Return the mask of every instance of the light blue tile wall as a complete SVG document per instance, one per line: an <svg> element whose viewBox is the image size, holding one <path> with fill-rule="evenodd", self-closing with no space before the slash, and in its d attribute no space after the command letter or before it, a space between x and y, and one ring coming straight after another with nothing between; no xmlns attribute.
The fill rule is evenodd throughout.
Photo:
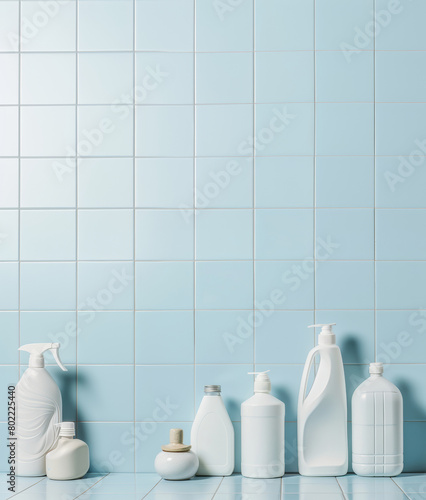
<svg viewBox="0 0 426 500"><path fill-rule="evenodd" d="M287 471L297 471L296 416L298 386L307 351L315 345L315 335L305 327L314 322L337 322L336 332L343 355L349 398L366 374L369 361L385 361L387 375L401 388L405 403L406 471L425 470L426 460L416 449L426 434L425 357L426 193L426 35L424 30L425 0L223 0L75 0L42 4L32 0L1 0L0 11L0 368L2 383L15 383L28 358L16 349L21 343L59 341L68 373L60 372L49 355L45 358L63 393L65 417L78 422L78 434L90 444L93 470L149 471L170 427L183 427L188 442L190 427L205 384L222 383L224 399L237 431L237 471L239 467L240 403L253 392L248 371L270 369L274 394L286 401Z"/></svg>

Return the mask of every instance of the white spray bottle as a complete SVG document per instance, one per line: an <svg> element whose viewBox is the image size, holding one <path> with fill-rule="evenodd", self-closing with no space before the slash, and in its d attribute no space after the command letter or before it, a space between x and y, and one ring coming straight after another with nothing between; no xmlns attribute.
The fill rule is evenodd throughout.
<svg viewBox="0 0 426 500"><path fill-rule="evenodd" d="M338 476L346 474L348 469L347 411L346 392L343 363L341 353L332 330L333 324L320 324L309 327L322 327L318 340L318 345L309 352L302 376L298 405L298 452L299 474L307 476ZM306 395L310 370L316 355L320 355L320 363L310 391Z"/></svg>
<svg viewBox="0 0 426 500"><path fill-rule="evenodd" d="M60 360L58 352L60 343L37 343L21 346L18 350L30 352L29 366L22 376L16 387L17 435L17 476L41 476L46 475L46 454L56 445L59 435L59 428L55 425L62 421L62 400L60 391L56 383L44 367L45 365L43 353L47 350L51 351L56 362L62 370L67 371Z"/></svg>

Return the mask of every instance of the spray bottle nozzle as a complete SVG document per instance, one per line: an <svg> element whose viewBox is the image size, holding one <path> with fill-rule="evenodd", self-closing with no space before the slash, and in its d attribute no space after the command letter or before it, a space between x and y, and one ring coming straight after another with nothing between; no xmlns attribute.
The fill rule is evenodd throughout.
<svg viewBox="0 0 426 500"><path fill-rule="evenodd" d="M271 391L271 383L268 375L266 374L271 370L266 370L268 371L258 372L248 372L249 375L256 375L256 378L254 384L254 392L270 393Z"/></svg>
<svg viewBox="0 0 426 500"><path fill-rule="evenodd" d="M44 367L44 358L43 353L50 349L55 360L58 365L63 371L67 371L67 369L62 363L60 359L59 354L60 343L32 343L34 344L29 344L19 347L19 351L25 351L30 353L29 367Z"/></svg>

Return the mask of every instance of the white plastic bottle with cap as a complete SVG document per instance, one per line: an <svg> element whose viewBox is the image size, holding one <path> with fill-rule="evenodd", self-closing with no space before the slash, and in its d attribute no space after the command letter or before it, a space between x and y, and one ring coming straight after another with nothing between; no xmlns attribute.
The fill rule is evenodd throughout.
<svg viewBox="0 0 426 500"><path fill-rule="evenodd" d="M348 469L347 411L346 392L343 363L341 353L332 330L334 323L309 326L322 328L318 338L318 345L310 351L304 368L299 395L298 408L298 455L299 473L306 476L338 476L346 474ZM309 376L316 355L321 359L309 393L307 391Z"/></svg>
<svg viewBox="0 0 426 500"><path fill-rule="evenodd" d="M17 435L17 476L41 476L46 475L46 454L56 445L59 433L59 429L55 425L62 421L62 400L60 391L56 383L44 367L45 365L43 353L50 349L57 364L62 370L67 371L60 360L58 351L60 347L60 343L38 343L21 346L18 350L30 352L29 366L22 376L16 387Z"/></svg>
<svg viewBox="0 0 426 500"><path fill-rule="evenodd" d="M89 449L86 443L78 439L74 439L75 433L75 429L74 422L63 422L55 425L59 428L59 439L56 447L46 455L46 473L49 478L55 480L69 480L78 479L84 476L89 469L90 464L89 457Z"/></svg>
<svg viewBox="0 0 426 500"><path fill-rule="evenodd" d="M246 477L255 478L271 478L282 477L285 471L284 452L284 436L285 406L283 402L271 395L271 383L267 372L251 373L257 375L254 384L254 395L241 405L241 474Z"/></svg>
<svg viewBox="0 0 426 500"><path fill-rule="evenodd" d="M383 377L383 363L371 363L369 370L371 376L360 385L355 391L352 398L352 463L354 472L359 475L368 476L394 476L400 474L403 469L403 402L401 393L395 385Z"/></svg>
<svg viewBox="0 0 426 500"><path fill-rule="evenodd" d="M207 476L227 476L232 474L235 464L234 439L234 431L232 423L221 396L221 385L209 385L204 387L204 395L192 426L191 433L191 443L193 452L199 457L199 467L196 475Z"/></svg>

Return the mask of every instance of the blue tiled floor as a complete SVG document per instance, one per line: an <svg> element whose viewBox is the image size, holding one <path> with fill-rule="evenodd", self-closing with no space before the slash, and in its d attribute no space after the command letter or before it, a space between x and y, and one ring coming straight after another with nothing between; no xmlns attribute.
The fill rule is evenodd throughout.
<svg viewBox="0 0 426 500"><path fill-rule="evenodd" d="M257 480L244 478L239 475L228 477L196 477L189 481L175 482L165 481L155 474L120 474L88 474L84 479L66 482L51 481L45 478L17 478L16 494L8 492L5 473L0 476L0 500L12 498L19 500L89 500L169 500L323 500L415 500L426 499L426 474L406 474L393 478L369 478L352 475L336 478L330 477L326 478L304 477L296 475L286 475L283 479Z"/></svg>

